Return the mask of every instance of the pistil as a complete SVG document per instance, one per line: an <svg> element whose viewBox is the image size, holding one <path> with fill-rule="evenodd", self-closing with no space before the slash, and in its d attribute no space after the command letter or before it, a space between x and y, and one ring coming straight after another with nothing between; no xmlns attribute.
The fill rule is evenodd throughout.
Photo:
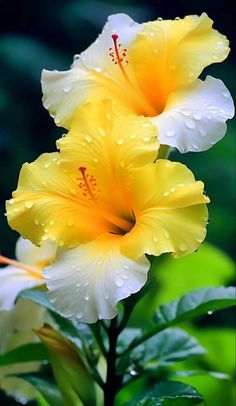
<svg viewBox="0 0 236 406"><path fill-rule="evenodd" d="M129 78L125 70L123 65L124 59L126 55L127 49L119 50L120 45L121 46L117 41L119 37L117 34L112 34L111 38L112 38L114 45L114 52L111 52L110 55L111 56L113 61L118 65L123 75L128 82L130 82ZM128 61L126 61L126 64L128 64ZM112 51L112 49L109 50Z"/></svg>

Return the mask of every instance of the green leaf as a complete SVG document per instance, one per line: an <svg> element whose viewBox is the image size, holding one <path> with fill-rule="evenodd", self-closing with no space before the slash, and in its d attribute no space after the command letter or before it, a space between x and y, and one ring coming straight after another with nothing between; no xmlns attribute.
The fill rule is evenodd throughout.
<svg viewBox="0 0 236 406"><path fill-rule="evenodd" d="M118 368L122 368L122 371L129 366L133 364L133 370L143 372L143 370L148 371L156 370L157 368L169 366L175 363L189 358L193 356L201 355L205 353L204 348L200 345L196 339L184 331L178 328L170 328L161 332L138 346L132 351L130 352L128 356L121 357L118 364ZM135 333L139 333L140 329L126 329L121 335L117 346L123 349L121 345L126 342L126 347L132 335L127 330L134 331L133 338ZM129 333L130 337L126 337Z"/></svg>
<svg viewBox="0 0 236 406"><path fill-rule="evenodd" d="M46 309L54 311L54 310L51 304L48 299L47 293L45 291L36 289L26 289L22 291L21 292L18 296L18 298L25 299L33 302L46 308Z"/></svg>
<svg viewBox="0 0 236 406"><path fill-rule="evenodd" d="M184 406L188 406L197 404L202 403L203 399L201 395L192 387L179 382L174 382L169 381L158 384L152 390L148 391L144 394L140 395L136 397L130 402L126 403L125 406Z"/></svg>
<svg viewBox="0 0 236 406"><path fill-rule="evenodd" d="M156 313L151 327L144 331L142 335L134 340L123 354L123 355L151 337L161 331L169 327L190 319L218 310L226 308L235 305L235 287L210 287L193 291L170 303L160 306Z"/></svg>
<svg viewBox="0 0 236 406"><path fill-rule="evenodd" d="M1 355L0 356L0 366L4 366L13 364L18 363L36 361L41 361L48 360L48 352L46 346L41 343L28 343L30 344L25 344L7 352Z"/></svg>
<svg viewBox="0 0 236 406"><path fill-rule="evenodd" d="M34 386L40 393L48 404L51 406L63 406L64 404L60 393L57 387L54 383L47 380L40 376L36 373L35 374L31 373L33 374L21 374L16 376L22 379L23 379Z"/></svg>

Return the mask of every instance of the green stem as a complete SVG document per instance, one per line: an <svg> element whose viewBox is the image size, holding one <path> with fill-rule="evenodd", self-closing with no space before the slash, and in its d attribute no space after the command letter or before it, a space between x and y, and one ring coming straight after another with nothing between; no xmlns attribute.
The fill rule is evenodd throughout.
<svg viewBox="0 0 236 406"><path fill-rule="evenodd" d="M116 360L117 356L116 351L116 346L119 333L117 323L117 316L115 319L111 320L111 324L107 331L109 342L109 348L107 356L107 371L106 380L104 388L104 406L113 406L114 404L115 397L119 387L119 380L116 374Z"/></svg>
<svg viewBox="0 0 236 406"><path fill-rule="evenodd" d="M171 151L171 147L167 145L163 144L161 145L160 146L158 151L158 155L156 159L168 159L169 155Z"/></svg>

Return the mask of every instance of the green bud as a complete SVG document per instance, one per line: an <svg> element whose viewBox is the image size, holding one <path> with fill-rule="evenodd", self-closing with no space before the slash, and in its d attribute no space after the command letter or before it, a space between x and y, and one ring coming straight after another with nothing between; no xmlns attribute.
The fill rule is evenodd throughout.
<svg viewBox="0 0 236 406"><path fill-rule="evenodd" d="M44 325L43 327L35 331L35 332L46 346L49 352L50 359L54 374L56 380L62 395L65 406L78 406L82 405L89 406L93 406L96 404L95 397L94 383L84 359L80 351L71 341L64 337L57 331L48 325Z"/></svg>

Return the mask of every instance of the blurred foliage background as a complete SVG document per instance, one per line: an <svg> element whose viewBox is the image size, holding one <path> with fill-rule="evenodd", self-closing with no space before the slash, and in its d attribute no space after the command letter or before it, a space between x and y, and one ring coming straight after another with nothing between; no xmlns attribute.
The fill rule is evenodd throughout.
<svg viewBox="0 0 236 406"><path fill-rule="evenodd" d="M56 127L52 119L42 105L41 98L40 75L43 68L64 70L70 66L74 54L82 51L96 38L105 22L108 15L118 12L125 12L139 22L156 19L158 17L168 18L183 17L189 14L201 14L204 10L215 22L215 28L226 35L232 41L235 30L235 24L229 2L225 0L219 7L214 0L185 1L181 0L170 1L158 0L110 0L106 1L94 0L0 0L0 145L1 198L0 203L0 250L4 255L13 257L17 234L10 229L4 216L5 201L16 187L18 175L21 165L26 161L32 161L41 153L55 150L55 140L63 133L63 129ZM228 126L228 131L224 139L210 150L199 154L193 153L182 155L177 152L172 153L171 159L186 163L193 171L197 179L204 180L206 190L211 199L209 209L211 222L208 227L207 243L195 254L190 257L174 261L165 256L154 263L153 270L157 280L152 291L135 311L132 321L134 327L138 322L148 320L157 305L165 301L174 299L186 291L204 286L227 284L232 281L234 272L232 259L235 255L235 158L236 154L235 141L235 124L232 120ZM191 327L201 343L209 350L208 358L200 360L211 368L228 373L232 373L234 361L232 357L233 339L233 314L229 311L198 321L203 328L199 331L198 326ZM196 385L207 397L209 406L231 405L232 397L232 384L224 381L220 382L211 377L188 377L188 383ZM234 48L225 63L213 65L203 72L202 77L210 74L223 80L234 96L236 95L235 80L235 53ZM120 395L120 404L125 401L128 395L137 389L127 388L126 393Z"/></svg>

